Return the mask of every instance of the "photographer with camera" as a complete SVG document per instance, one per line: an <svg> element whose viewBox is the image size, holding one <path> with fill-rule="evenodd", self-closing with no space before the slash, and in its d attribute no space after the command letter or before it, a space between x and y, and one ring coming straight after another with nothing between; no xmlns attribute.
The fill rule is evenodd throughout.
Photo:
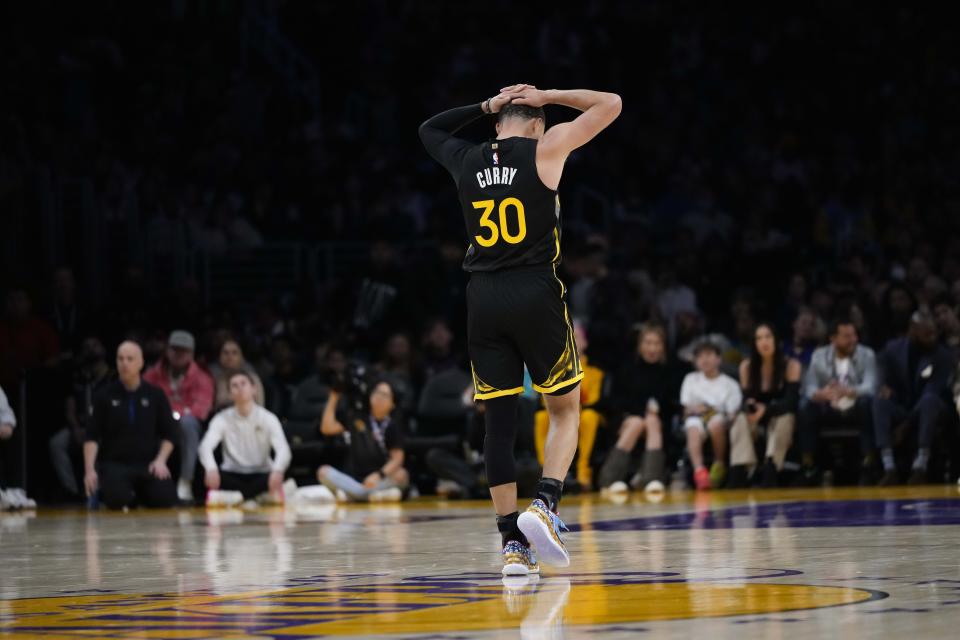
<svg viewBox="0 0 960 640"><path fill-rule="evenodd" d="M404 467L403 428L400 419L393 415L397 404L394 390L388 382L379 380L367 388L362 369L351 367L346 373L335 377L321 420L320 431L325 436L343 436L349 448L343 471L325 464L318 471L318 480L337 495L355 501L399 501L409 483L409 475ZM346 400L343 407L339 406L342 398Z"/></svg>
<svg viewBox="0 0 960 640"><path fill-rule="evenodd" d="M91 336L84 339L80 348L77 360L77 369L73 376L71 393L66 397L64 411L65 426L55 433L49 440L49 447L51 462L62 487L73 497L80 498L82 491L75 474L73 459L74 452L82 450L87 425L93 413L94 398L111 380L113 372L107 361L105 347L97 337Z"/></svg>

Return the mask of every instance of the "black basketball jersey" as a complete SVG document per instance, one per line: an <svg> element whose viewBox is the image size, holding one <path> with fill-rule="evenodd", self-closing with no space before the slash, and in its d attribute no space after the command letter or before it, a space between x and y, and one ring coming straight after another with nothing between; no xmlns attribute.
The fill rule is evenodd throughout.
<svg viewBox="0 0 960 640"><path fill-rule="evenodd" d="M456 177L469 243L463 266L466 271L494 271L505 268L532 265L557 265L560 261L560 208L558 195L541 182L536 165L537 139L512 137L499 140L490 140L469 149L463 157L460 175Z"/></svg>

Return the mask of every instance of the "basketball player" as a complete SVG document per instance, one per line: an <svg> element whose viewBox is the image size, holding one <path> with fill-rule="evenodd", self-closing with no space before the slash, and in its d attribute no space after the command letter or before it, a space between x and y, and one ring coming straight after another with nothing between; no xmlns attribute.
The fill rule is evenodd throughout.
<svg viewBox="0 0 960 640"><path fill-rule="evenodd" d="M450 172L457 186L469 242L463 266L472 275L467 289L468 341L476 399L485 401L485 465L503 545L504 575L522 575L540 571L532 545L544 563L562 567L569 566L569 556L559 533L564 526L557 513L562 487L578 443L579 385L583 375L564 298L566 289L555 273L560 260L561 220L557 190L567 156L612 123L621 111L621 99L615 94L584 90L540 90L530 84L508 86L491 99L438 114L421 125L419 134L429 154ZM544 395L551 426L545 449L544 469L533 503L522 515L518 513L516 478L513 454L518 418L518 396L523 390L524 364L531 374L535 389ZM462 127L488 114L498 114L495 138L477 145L453 136ZM547 104L563 105L582 111L576 119L547 128L542 107Z"/></svg>

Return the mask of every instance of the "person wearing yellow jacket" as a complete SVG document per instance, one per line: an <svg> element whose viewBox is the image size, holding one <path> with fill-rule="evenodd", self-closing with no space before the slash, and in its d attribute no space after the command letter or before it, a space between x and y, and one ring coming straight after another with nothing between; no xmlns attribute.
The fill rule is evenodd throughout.
<svg viewBox="0 0 960 640"><path fill-rule="evenodd" d="M595 407L601 398L605 373L600 368L590 365L585 354L588 344L587 336L581 324L574 322L574 335L584 375L580 386L581 406L576 467L576 478L582 489L588 491L592 489L593 471L590 465L590 459L596 438L597 430L604 422L604 417ZM534 430L536 451L539 463L543 465L545 448L549 430L549 415L541 403L541 408L535 413Z"/></svg>

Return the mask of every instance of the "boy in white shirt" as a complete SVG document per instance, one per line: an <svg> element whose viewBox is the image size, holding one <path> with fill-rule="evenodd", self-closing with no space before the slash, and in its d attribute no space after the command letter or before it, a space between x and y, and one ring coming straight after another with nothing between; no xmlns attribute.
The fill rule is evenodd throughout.
<svg viewBox="0 0 960 640"><path fill-rule="evenodd" d="M242 370L231 374L228 384L234 405L218 413L212 420L199 448L198 456L206 471L206 486L212 491L239 491L247 501L269 491L275 499L282 500L283 476L291 461L291 452L279 420L274 414L254 402L255 384L250 374ZM217 466L213 451L222 441L222 472ZM271 447L275 456L270 459Z"/></svg>
<svg viewBox="0 0 960 640"><path fill-rule="evenodd" d="M736 380L720 372L721 356L719 348L711 342L706 340L699 343L695 350L695 363L697 370L686 375L681 387L680 398L684 414L684 427L686 435L688 452L694 469L694 479L697 490L705 490L722 485L726 475L727 430L742 403L742 392ZM709 472L704 465L703 454L703 444L709 431L714 457L714 461Z"/></svg>

